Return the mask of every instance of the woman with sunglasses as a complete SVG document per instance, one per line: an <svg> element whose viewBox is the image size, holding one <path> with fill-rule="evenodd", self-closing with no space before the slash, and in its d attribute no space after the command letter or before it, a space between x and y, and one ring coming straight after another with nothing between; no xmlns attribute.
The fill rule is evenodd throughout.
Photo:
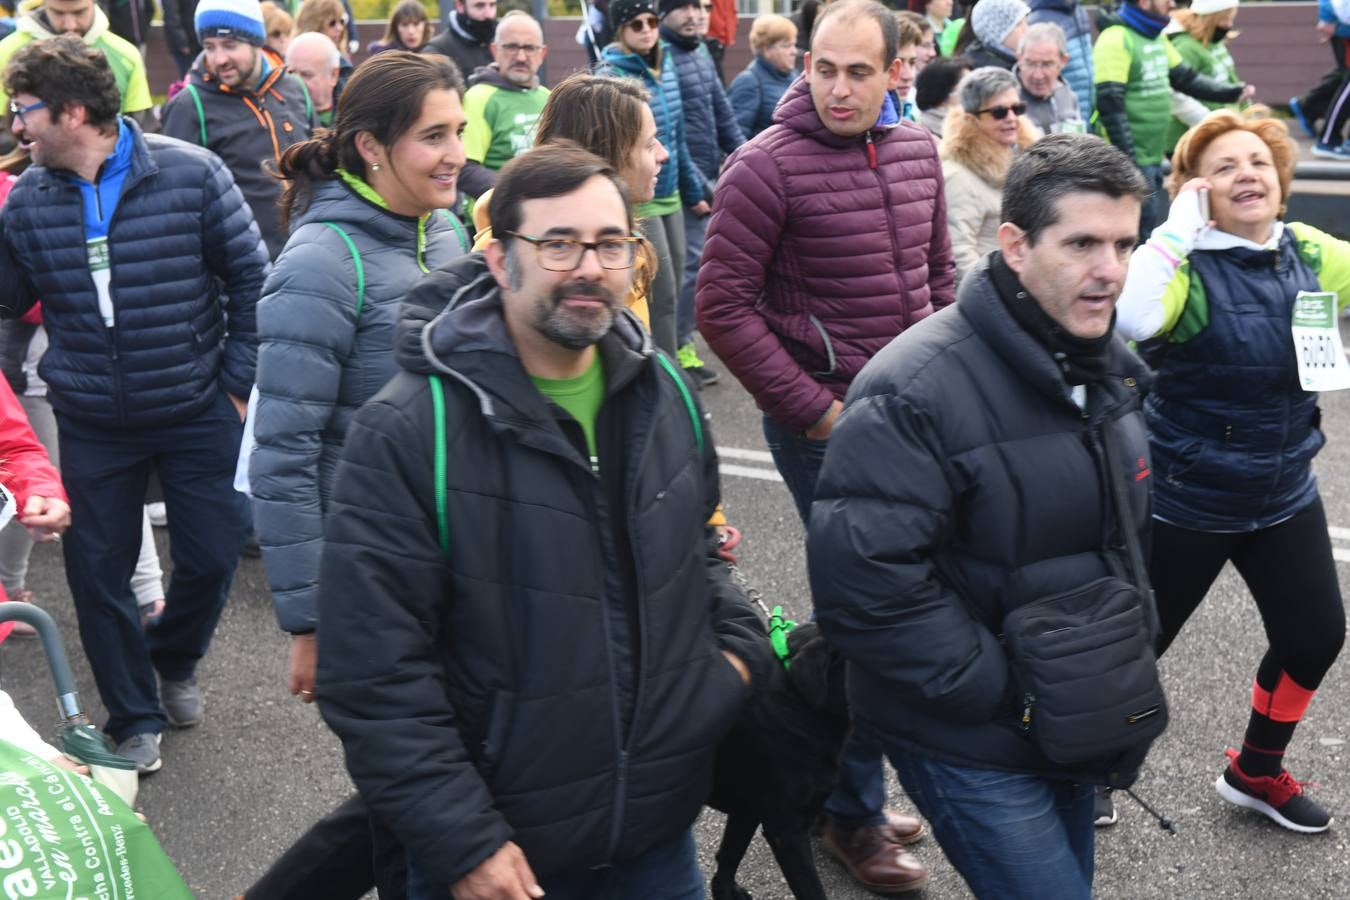
<svg viewBox="0 0 1350 900"><path fill-rule="evenodd" d="M1226 766L1214 785L1221 797L1301 834L1326 831L1332 817L1283 766L1286 748L1346 638L1346 623L1338 574L1312 459L1327 441L1320 427L1317 372L1319 344L1334 352L1331 340L1296 336L1292 326L1323 320L1323 335L1336 327L1336 311L1350 301L1350 244L1299 222L1283 221L1298 153L1285 125L1255 106L1244 115L1231 110L1214 111L1180 139L1172 159L1170 216L1133 255L1117 308L1117 329L1125 338L1155 341L1155 380L1144 407L1150 438L1154 517L1150 569L1160 627L1158 655L1165 653L1229 561L1245 583L1258 611L1267 644L1250 689L1250 708L1240 749L1228 749ZM1189 652L1214 652L1195 643ZM1260 641L1253 622L1251 644Z"/></svg>
<svg viewBox="0 0 1350 900"><path fill-rule="evenodd" d="M958 88L959 104L948 113L940 146L947 202L948 225L958 282L984 255L998 248L997 235L1004 182L1017 149L1025 149L1040 136L1025 117L1026 107L1020 98L1018 79L1008 70L985 66L969 72Z"/></svg>
<svg viewBox="0 0 1350 900"><path fill-rule="evenodd" d="M657 127L657 140L670 156L659 172L654 198L638 206L636 213L643 221L644 232L656 250L658 265L649 300L652 336L658 348L674 359L676 352L676 304L685 253L683 210L687 205L695 215L706 215L710 210L705 182L689 155L685 137L682 99L675 63L658 33L659 21L653 0L613 0L609 10L615 29L615 41L603 49L600 73L638 79L650 94L649 104Z"/></svg>

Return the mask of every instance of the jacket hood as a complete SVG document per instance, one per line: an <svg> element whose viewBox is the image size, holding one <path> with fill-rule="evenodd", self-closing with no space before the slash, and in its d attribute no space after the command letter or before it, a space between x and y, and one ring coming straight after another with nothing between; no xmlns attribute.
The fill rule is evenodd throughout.
<svg viewBox="0 0 1350 900"><path fill-rule="evenodd" d="M980 260L961 281L957 294L957 309L1008 365L1044 395L1072 404L1069 386L1048 350L1020 325L999 296L990 272L993 253ZM1130 350L1118 334L1114 334L1108 345L1105 371L1107 379L1134 378L1144 393L1152 378L1145 363Z"/></svg>
<svg viewBox="0 0 1350 900"><path fill-rule="evenodd" d="M466 385L476 394L485 417L505 415L503 408L518 409L537 403L533 390L528 401L521 398L520 390L529 380L513 376L524 372L504 321L500 289L488 268L482 253L473 253L423 278L404 299L395 349L401 368L418 375L445 374ZM655 353L649 337L633 313L625 307L616 312L614 328L599 342L608 370L615 371L615 363L630 365Z"/></svg>
<svg viewBox="0 0 1350 900"><path fill-rule="evenodd" d="M659 83L659 77L653 75L653 70L642 56L622 49L617 43L611 43L602 50L603 62L623 74L643 79L651 83ZM655 48L657 65L655 71L661 71L666 63L665 43L659 40Z"/></svg>
<svg viewBox="0 0 1350 900"><path fill-rule="evenodd" d="M309 206L294 218L291 227L292 232L307 223L330 221L340 225L346 225L369 234L381 242L400 243L416 239L419 219L394 213L361 196L338 177L317 182Z"/></svg>
<svg viewBox="0 0 1350 900"><path fill-rule="evenodd" d="M833 147L852 147L860 141L862 134L849 137L838 136L826 128L815 108L808 84L803 77L798 77L787 89L774 112L774 121L822 144ZM874 126L866 132L876 136L884 134L894 126Z"/></svg>
<svg viewBox="0 0 1350 900"><path fill-rule="evenodd" d="M1103 6L1098 8L1096 15L1096 25L1099 34L1108 27L1119 25L1125 27L1129 27L1122 17L1117 13Z"/></svg>
<svg viewBox="0 0 1350 900"><path fill-rule="evenodd" d="M60 32L55 31L50 24L42 7L38 7L29 14L18 19L16 26L16 31L32 35L34 40L44 40L59 36ZM109 21L101 6L94 4L94 23L82 37L84 44L91 45L109 30Z"/></svg>
<svg viewBox="0 0 1350 900"><path fill-rule="evenodd" d="M529 86L521 86L513 82L500 72L495 62L475 69L468 79L467 86L472 87L478 84L486 84L504 90L519 92L523 93L538 87L539 83L537 76Z"/></svg>
<svg viewBox="0 0 1350 900"><path fill-rule="evenodd" d="M954 106L948 113L944 126L940 150L941 159L957 162L994 187L1002 189L1009 169L1015 157L1012 151L988 138L979 128L976 118L967 113L959 106ZM1017 149L1026 150L1040 135L1025 117L1021 115L1018 119Z"/></svg>

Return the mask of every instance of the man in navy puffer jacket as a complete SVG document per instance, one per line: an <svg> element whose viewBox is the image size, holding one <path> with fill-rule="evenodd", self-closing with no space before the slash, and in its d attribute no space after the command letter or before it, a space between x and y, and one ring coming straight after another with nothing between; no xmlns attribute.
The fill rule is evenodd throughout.
<svg viewBox="0 0 1350 900"><path fill-rule="evenodd" d="M105 730L144 773L160 768L159 735L165 725L190 726L201 718L201 698L193 675L220 615L247 531L244 501L232 488L245 402L254 378L256 347L254 310L268 265L260 232L228 169L212 153L170 138L143 134L133 120L118 116L118 92L107 60L75 38L62 37L33 44L18 53L5 74L5 88L20 109L12 126L35 162L12 190L0 218L0 315L21 316L41 298L50 345L39 367L55 411L73 523L65 542L65 565L86 652L109 717ZM157 470L169 511L173 572L162 622L143 633L129 581L139 552L141 507L150 470Z"/></svg>

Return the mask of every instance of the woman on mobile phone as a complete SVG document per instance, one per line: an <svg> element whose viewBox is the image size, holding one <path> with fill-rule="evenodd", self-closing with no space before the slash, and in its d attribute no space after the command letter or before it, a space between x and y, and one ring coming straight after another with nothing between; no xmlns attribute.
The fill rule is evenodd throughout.
<svg viewBox="0 0 1350 900"><path fill-rule="evenodd" d="M1117 308L1117 329L1130 339L1155 341L1156 381L1146 403L1154 483L1154 533L1150 568L1161 628L1157 653L1164 653L1227 562L1232 561L1256 602L1269 645L1252 685L1250 715L1240 751L1228 749L1229 763L1215 787L1227 801L1258 811L1287 829L1305 833L1325 831L1332 818L1283 767L1284 750L1345 639L1345 617L1323 506L1310 462L1324 443L1315 388L1320 379L1294 326L1321 315L1334 333L1337 309L1350 300L1350 245L1301 223L1283 221L1297 152L1284 125L1257 106L1245 113L1216 110L1180 139L1168 185L1173 198L1169 218L1134 255Z"/></svg>

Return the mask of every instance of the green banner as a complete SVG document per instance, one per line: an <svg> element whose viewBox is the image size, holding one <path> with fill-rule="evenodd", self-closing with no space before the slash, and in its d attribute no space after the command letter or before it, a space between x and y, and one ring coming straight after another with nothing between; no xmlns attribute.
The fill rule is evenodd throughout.
<svg viewBox="0 0 1350 900"><path fill-rule="evenodd" d="M191 900L192 895L146 824L111 791L85 777L66 770L6 742L0 740L0 897L50 900Z"/></svg>

